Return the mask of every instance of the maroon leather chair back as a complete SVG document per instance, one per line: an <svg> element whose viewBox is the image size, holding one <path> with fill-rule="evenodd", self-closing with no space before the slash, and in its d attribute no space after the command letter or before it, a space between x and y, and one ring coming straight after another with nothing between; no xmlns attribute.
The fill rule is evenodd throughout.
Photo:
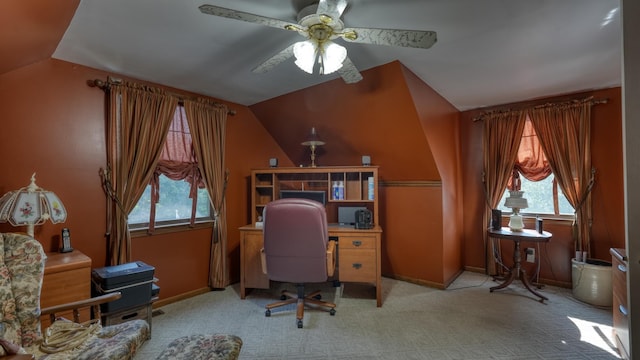
<svg viewBox="0 0 640 360"><path fill-rule="evenodd" d="M323 282L327 280L327 256L328 228L325 207L320 203L312 200L289 198L274 201L267 204L263 212L263 220L264 248L268 276L270 280L295 283L304 283Z"/></svg>

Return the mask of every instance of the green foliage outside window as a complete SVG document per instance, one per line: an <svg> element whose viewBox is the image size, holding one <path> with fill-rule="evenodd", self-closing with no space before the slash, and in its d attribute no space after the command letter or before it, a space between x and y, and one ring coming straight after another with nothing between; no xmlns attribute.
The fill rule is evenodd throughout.
<svg viewBox="0 0 640 360"><path fill-rule="evenodd" d="M161 174L159 186L160 199L156 206L156 224L163 222L174 222L187 223L191 217L192 201L189 197L191 184L183 180L172 180ZM152 186L148 185L145 191L133 210L129 215L129 224L148 224L149 218L151 198L150 193ZM204 189L198 189L198 196L196 208L196 219L211 219L211 209L209 201L208 192Z"/></svg>
<svg viewBox="0 0 640 360"><path fill-rule="evenodd" d="M523 197L527 199L528 204L528 208L521 211L522 214L544 215L574 215L574 210L562 192L558 187L558 211L556 212L554 208L553 185L554 176L551 175L544 179L536 182L527 180L524 176L520 176L521 182L521 190L524 191ZM499 204L498 209L510 213L513 209L504 207L505 199L510 195L507 189Z"/></svg>

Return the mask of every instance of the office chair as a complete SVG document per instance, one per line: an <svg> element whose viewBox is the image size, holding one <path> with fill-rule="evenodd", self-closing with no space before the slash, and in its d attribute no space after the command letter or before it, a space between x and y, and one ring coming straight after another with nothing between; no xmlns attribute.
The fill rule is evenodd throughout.
<svg viewBox="0 0 640 360"><path fill-rule="evenodd" d="M320 290L305 296L304 289L304 284L325 282L333 274L335 267L335 241L328 241L328 228L325 209L321 203L312 200L292 198L275 200L267 204L263 211L263 222L264 246L262 256L263 270L270 280L292 283L296 284L297 295L286 290L282 292L281 301L266 305L265 315L269 317L273 308L280 307L288 304L297 303L296 317L298 328L303 328L304 305L313 305L329 311L331 316L335 315L335 303L321 301Z"/></svg>

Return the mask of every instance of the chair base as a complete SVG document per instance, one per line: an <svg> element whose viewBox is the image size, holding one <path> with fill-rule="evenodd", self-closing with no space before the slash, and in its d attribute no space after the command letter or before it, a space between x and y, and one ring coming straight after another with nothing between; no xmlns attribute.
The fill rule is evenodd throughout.
<svg viewBox="0 0 640 360"><path fill-rule="evenodd" d="M282 291L281 296L281 301L265 305L265 316L269 317L271 314L271 309L284 306L290 304L295 303L297 304L296 313L297 324L298 328L303 328L303 321L305 305L309 305L322 308L325 310L329 311L330 315L334 316L336 312L334 303L320 300L320 290L306 295L304 293L304 285L300 284L296 285L297 291L297 295L287 290Z"/></svg>

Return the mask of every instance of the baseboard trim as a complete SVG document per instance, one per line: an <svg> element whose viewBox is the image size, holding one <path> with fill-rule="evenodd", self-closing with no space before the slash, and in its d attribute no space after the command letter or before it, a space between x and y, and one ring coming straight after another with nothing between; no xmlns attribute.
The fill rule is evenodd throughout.
<svg viewBox="0 0 640 360"><path fill-rule="evenodd" d="M464 269L466 271L478 273L486 273L486 269L484 268L468 266L465 266Z"/></svg>
<svg viewBox="0 0 640 360"><path fill-rule="evenodd" d="M158 308L167 305L199 295L212 291L209 287L204 287L206 288L201 288L177 295L172 297L166 298L162 298L157 301L153 303L153 308Z"/></svg>
<svg viewBox="0 0 640 360"><path fill-rule="evenodd" d="M393 279L424 286L426 286L443 290L446 288L444 284L425 280L421 279L418 279L405 276L397 275L386 275L385 273L384 277L392 278Z"/></svg>
<svg viewBox="0 0 640 360"><path fill-rule="evenodd" d="M572 289L573 287L572 283L568 282L554 280L546 279L541 279L543 278L539 279L539 283L546 285L560 287L565 288Z"/></svg>
<svg viewBox="0 0 640 360"><path fill-rule="evenodd" d="M545 285L567 288L571 289L573 287L571 282L568 282L551 279L541 278L538 281L538 283ZM464 269L466 271L486 274L486 269L482 268L476 267L465 266Z"/></svg>

